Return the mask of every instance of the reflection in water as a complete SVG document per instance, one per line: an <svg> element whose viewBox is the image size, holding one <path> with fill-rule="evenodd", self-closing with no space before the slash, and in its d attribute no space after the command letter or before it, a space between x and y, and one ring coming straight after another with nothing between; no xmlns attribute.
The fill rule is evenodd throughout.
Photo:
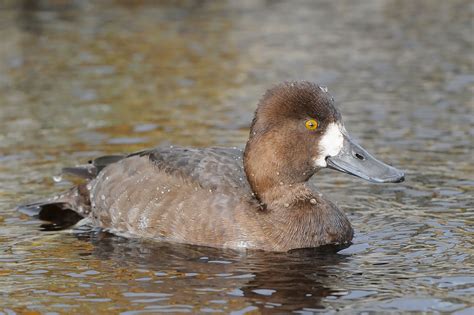
<svg viewBox="0 0 474 315"><path fill-rule="evenodd" d="M22 30L26 32L30 32L36 35L40 35L42 31L41 21L37 18L36 14L39 9L39 2L34 0L22 0L21 10L19 10L18 18L18 22Z"/></svg>
<svg viewBox="0 0 474 315"><path fill-rule="evenodd" d="M194 306L203 281L210 286L218 285L221 297L225 299L234 296L243 296L254 302L261 309L279 306L279 310L288 311L312 307L317 309L324 308L320 303L320 299L338 292L331 289L338 286L339 277L327 272L328 268L332 269L349 260L348 256L339 255L329 250L299 250L288 253L270 253L259 251L242 252L185 245L128 240L105 233L85 233L78 238L94 245L91 254L102 260L112 260L121 267L133 266L148 270L155 270L157 266L165 270L172 268L172 272L158 272L160 281L156 283L150 279L142 281L148 292L170 293L169 302L177 302ZM172 296L179 292L179 297Z"/></svg>
<svg viewBox="0 0 474 315"><path fill-rule="evenodd" d="M472 177L473 117L472 11L468 0L437 1L369 0L362 2L320 0L282 1L133 1L7 0L0 4L0 254L1 300L0 313L41 312L102 313L177 311L200 313L208 311L279 311L320 309L326 312L450 312L473 313L473 267L474 181ZM128 152L159 144L243 146L247 137L247 129L260 94L273 83L294 79L306 79L327 85L341 108L347 129L376 156L406 170L407 182L397 186L370 185L326 170L314 177L314 184L348 214L356 232L354 245L336 254L235 252L122 239L99 233L78 238L65 232L39 232L40 223L13 210L22 201L35 200L65 189L72 183L52 181L61 168L107 153Z"/></svg>
<svg viewBox="0 0 474 315"><path fill-rule="evenodd" d="M47 14L53 14L57 19L66 21L67 22L72 22L76 19L76 14L71 14L72 10L76 10L80 7L78 2L60 1L48 2L50 1L32 0L21 0L17 2L18 8L18 14L17 21L20 28L27 33L30 33L35 36L39 36L43 35L44 26L47 22Z"/></svg>

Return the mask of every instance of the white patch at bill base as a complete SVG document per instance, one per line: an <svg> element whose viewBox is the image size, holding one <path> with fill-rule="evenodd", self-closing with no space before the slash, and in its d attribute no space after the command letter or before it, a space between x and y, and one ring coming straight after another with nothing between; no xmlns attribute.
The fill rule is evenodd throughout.
<svg viewBox="0 0 474 315"><path fill-rule="evenodd" d="M343 146L344 137L342 132L344 128L341 124L335 123L330 123L327 127L325 133L323 134L319 143L319 154L314 160L314 165L317 167L327 167L326 157L330 156L334 156L338 154L341 150Z"/></svg>

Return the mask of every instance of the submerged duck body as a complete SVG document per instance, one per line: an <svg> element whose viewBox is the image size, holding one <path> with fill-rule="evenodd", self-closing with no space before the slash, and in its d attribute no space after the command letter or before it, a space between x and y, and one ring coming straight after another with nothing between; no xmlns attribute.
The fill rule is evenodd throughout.
<svg viewBox="0 0 474 315"><path fill-rule="evenodd" d="M234 148L208 148L160 147L131 154L101 157L84 166L64 169L66 173L71 173L86 178L86 182L55 198L21 207L37 211L40 219L72 224L83 218L89 218L92 224L118 234L212 247L243 248L279 251L333 244L348 244L352 240L353 230L345 214L306 182L321 168L328 167L376 182L399 182L403 180L403 173L375 159L349 138L332 98L326 89L309 82L282 83L268 91L258 105L251 127L249 139L244 151Z"/></svg>

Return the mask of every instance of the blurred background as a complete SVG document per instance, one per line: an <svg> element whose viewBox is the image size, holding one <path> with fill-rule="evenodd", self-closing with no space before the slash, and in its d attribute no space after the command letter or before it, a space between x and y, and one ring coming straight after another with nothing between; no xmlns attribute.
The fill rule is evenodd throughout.
<svg viewBox="0 0 474 315"><path fill-rule="evenodd" d="M454 312L459 315L474 313L473 237L474 233L473 98L474 75L473 34L474 2L467 0L266 1L262 0L225 1L67 0L0 0L0 288L0 313L88 313L98 311L129 314L165 312L219 312L239 314L294 311L302 314L343 312ZM373 185L326 170L313 177L321 189L348 214L357 233L353 246L334 255L300 254L242 253L123 239L92 231L77 234L39 231L39 222L14 211L15 205L58 192L72 184L67 180L54 182L62 167L78 164L102 154L132 151L167 143L197 146L244 146L255 107L264 90L281 81L305 79L327 85L342 112L348 131L376 156L406 171L408 180L400 185Z"/></svg>

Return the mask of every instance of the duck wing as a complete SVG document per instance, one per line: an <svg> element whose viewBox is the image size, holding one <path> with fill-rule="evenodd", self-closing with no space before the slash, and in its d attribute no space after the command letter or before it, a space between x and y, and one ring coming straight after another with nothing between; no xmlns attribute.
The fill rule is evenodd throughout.
<svg viewBox="0 0 474 315"><path fill-rule="evenodd" d="M109 165L131 157L142 156L147 156L150 160L159 170L171 175L177 176L198 183L201 187L211 189L219 189L219 187L241 187L247 185L245 173L243 167L243 151L237 148L216 147L206 148L191 148L176 146L162 146L155 148L141 151L126 155L112 155L102 156L88 162L87 164L63 168L63 173L91 180L95 178L103 169Z"/></svg>
<svg viewBox="0 0 474 315"><path fill-rule="evenodd" d="M126 155L112 155L102 156L88 162L87 164L64 168L63 173L86 179L86 183L75 186L69 190L58 195L39 201L18 206L20 211L54 223L59 227L64 228L72 225L84 217L88 216L91 210L91 195L90 187L101 181L100 176L107 167L115 164L123 164L123 169L119 177L126 181L128 177L133 177L134 167L139 167L139 163L135 163L137 157L147 157L150 164L154 168L149 168L153 173L147 173L152 177L159 177L163 174L167 174L176 180L178 179L196 184L202 188L214 191L228 193L234 191L240 193L251 193L245 174L242 161L243 153L241 149L216 147L210 148L192 148L168 146L145 150ZM110 187L122 184L114 182Z"/></svg>
<svg viewBox="0 0 474 315"><path fill-rule="evenodd" d="M243 166L243 154L242 150L235 148L214 147L208 148L196 148L174 147L160 147L147 151L143 151L132 155L148 156L150 160L159 170L171 175L180 177L198 184L203 188L217 190L231 187L236 188L240 188L247 187L248 185Z"/></svg>

